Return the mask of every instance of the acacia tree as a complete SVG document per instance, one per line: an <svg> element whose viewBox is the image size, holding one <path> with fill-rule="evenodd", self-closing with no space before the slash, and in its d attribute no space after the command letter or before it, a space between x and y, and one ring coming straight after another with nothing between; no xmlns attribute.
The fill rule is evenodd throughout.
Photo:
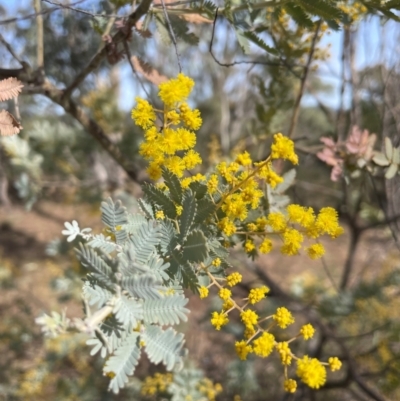
<svg viewBox="0 0 400 401"><path fill-rule="evenodd" d="M381 165L390 179L397 173L399 162L395 141L386 141L385 153L373 152L373 138L357 131L347 139L348 126L362 125L362 102L356 91L361 80L352 66L354 59L354 21L370 14L397 21L396 2L363 1L359 2L307 1L227 2L219 7L211 2L153 2L144 0L140 4L117 1L94 3L96 12L83 4L61 4L51 1L35 1L35 10L23 10L15 17L4 19L1 23L11 28L0 40L11 57L10 65L0 70L0 77L18 79L24 86L24 94L45 96L72 118L64 121L72 125L74 120L106 151L134 182L142 182L141 164L133 160L124 141L117 138L126 125L115 123L122 115L115 104L106 111L98 109L106 104L110 87L96 88L95 76L108 74L112 65L125 63L144 92L156 103L154 84L166 84L166 76L182 71L200 83L199 99L207 99L207 86L220 89L211 106L199 100L199 108L203 113L203 136L218 120L222 153L228 155L240 139L248 143L239 146L252 149L254 162L243 153L237 165L252 167L254 175L265 181L268 189L264 209L267 216L288 206L282 192L290 185L290 174L285 176L287 185L273 192L281 177L272 171L261 175L257 162L269 163L270 144L263 135L283 130L288 138L296 139L302 96L313 87L309 81L314 61L326 57L319 42L328 29L344 29L344 60L349 62L352 82L355 88L351 112L339 109L336 126L332 124L330 130L340 141L325 141L326 147L321 158L336 169L336 179L342 173L352 181L341 201L347 206L342 215L350 222L351 240L337 295L315 299L319 314L307 305L307 298L295 298L276 283L265 269L252 264L252 271L269 289L269 296L282 300L308 319L321 333L309 354L323 358L332 346L345 362L345 371L340 380L326 382L325 389L346 388L347 397L364 397L360 393L378 400L385 398L367 378L396 368L392 361L381 361L378 370L362 368L363 355L377 350L354 353L351 346L361 332L376 333L373 319L369 319L368 331L360 324L355 333L346 332L346 318L366 309L360 300L381 296L393 282L393 277L384 276L378 288L364 281L350 290L348 284L354 265L354 257L359 238L371 226L359 225L363 197L352 198L353 189L371 182L369 191L377 195L377 205L386 211L384 223L396 221L395 196L389 197L390 209L380 203L381 195L372 176ZM149 149L141 148L141 154L153 163L148 172L151 178L164 177L170 202L161 189L148 184L143 188L148 200L140 203L144 215L129 216L119 204L109 202L102 205L103 219L112 238L91 236L74 224L66 228L72 240L78 235L106 253L122 253L122 271L128 275L131 263L139 265L139 281L151 292L141 293L132 277L119 286L119 291L128 291L129 297L111 296L110 281L115 269L89 247L81 249L79 255L83 264L94 270L85 287L86 295L99 305L98 313L83 322L74 323L75 329L98 333L92 342L103 354L115 352L104 369L112 379L112 389L119 390L138 359L136 354L118 374L121 358L138 340L140 334L131 335L125 343L112 348L111 341L99 327L110 313L129 327L141 320L143 312L134 313L136 301L157 303L157 290L166 291L175 285L198 289L200 279L200 295L205 296L209 283L219 288L219 295L226 303L234 302L228 289L219 284L218 262L230 266L221 240L243 244L246 253L253 257L257 253L250 234L260 230L251 219L235 240L231 238L233 226L225 200L241 188L232 163L227 173L221 165L216 178L207 177L208 186L228 185L218 189L222 198L205 199L201 183L186 181L168 158L159 163L149 136ZM187 95L169 104L167 96L160 95L167 111L173 113L160 125L148 103L139 100L133 116L142 128L160 130L178 117L191 130L199 129L198 112L181 107L175 110L176 103L185 102ZM179 349L181 338L170 331L159 333L157 324L172 324L178 318L174 314L167 316L148 316L142 319L151 327L140 338L145 343L163 335ZM232 99L222 85L226 78L239 79L248 78L239 100ZM148 353L152 360L172 367L181 355L166 356L150 349ZM208 77L193 68L190 58L200 57L204 66L212 66L218 71ZM212 204L223 208L212 229L196 226L215 211ZM243 283L241 288L249 293L249 301L261 299L267 291L261 287L256 291ZM272 315L282 328L291 321L291 315L282 310ZM180 295L173 299L172 309L179 315L185 314L184 299ZM306 217L306 209L295 210L286 209L293 221L302 222ZM22 34L36 34L35 46L21 44L17 37ZM212 325L220 329L226 322L226 314L214 312ZM243 360L250 351L249 344L242 340L237 342L237 351ZM271 339L265 331L252 346L261 350ZM40 186L40 180L28 175L30 181L19 180L19 186L33 192L30 182ZM392 104L395 93L384 89L383 104ZM129 148L135 153L140 131L134 131ZM280 153L276 149L274 158L295 159L291 151ZM144 265L151 265L159 277L146 276ZM395 116L383 111L386 127L390 127ZM164 43L155 55L151 47L159 37ZM277 136L274 147L292 146ZM310 248L310 256L321 256L321 247ZM268 222L273 231L283 232L278 222ZM141 243L125 244L132 235L138 235ZM59 330L70 327L67 319L59 319ZM196 270L190 266L195 262L212 268ZM20 25L21 20L33 21L28 30ZM395 333L395 329L378 344L386 344ZM302 388L297 397L307 399L308 391ZM313 151L299 143L298 149L308 154ZM291 355L282 348L280 354L283 361ZM307 385L311 383L298 367L300 376ZM286 388L290 392L294 385L287 377ZM159 229L153 227L154 220L163 221ZM261 198L254 187L251 199ZM193 147L188 145L172 151L185 151ZM270 247L270 243L263 241L261 251ZM284 165L278 163L276 172L281 173ZM9 147L3 143L4 153L10 154ZM320 105L326 116L332 112ZM171 221L177 221L178 230L171 226ZM302 329L304 338L310 337L306 329ZM236 281L231 274L226 283ZM90 146L90 141L84 148L81 157ZM211 281L202 283L205 274ZM340 329L334 330L331 324L340 325ZM242 69L251 67L251 74ZM197 156L192 154L193 167ZM395 349L389 348L395 358Z"/></svg>

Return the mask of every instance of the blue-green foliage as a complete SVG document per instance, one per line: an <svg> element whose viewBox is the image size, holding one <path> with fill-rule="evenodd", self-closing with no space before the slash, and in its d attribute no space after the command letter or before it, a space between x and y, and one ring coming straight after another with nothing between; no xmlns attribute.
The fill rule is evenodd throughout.
<svg viewBox="0 0 400 401"><path fill-rule="evenodd" d="M182 188L179 179L166 169L163 173L166 186L163 190L151 184L144 186L145 198L138 201L142 213L129 214L119 201L115 203L110 199L102 203L102 220L109 234L81 235L87 242L77 249L77 255L83 265L89 270L83 290L84 299L94 309L85 321L85 331L92 333L92 337L87 343L92 346L91 355L98 353L107 360L104 371L111 379L109 388L116 393L122 388L133 373L143 349L152 363L164 363L169 371L182 365L184 336L170 326L186 321L189 310L185 307L188 301L181 289L188 288L197 293L202 266L209 266L214 258L219 257L221 262L221 275L224 268L229 266L226 260L228 253L222 245L223 238L210 231L207 219L212 217L215 207L203 184L196 184L186 189ZM155 212L162 210L166 217L158 220L154 218ZM180 214L177 206L183 207Z"/></svg>

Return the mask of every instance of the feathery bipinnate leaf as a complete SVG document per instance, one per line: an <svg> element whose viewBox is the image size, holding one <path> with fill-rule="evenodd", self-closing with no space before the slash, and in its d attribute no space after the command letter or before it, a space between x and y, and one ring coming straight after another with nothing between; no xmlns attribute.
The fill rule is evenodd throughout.
<svg viewBox="0 0 400 401"><path fill-rule="evenodd" d="M155 246L159 244L160 236L160 229L158 224L153 220L151 220L146 223L140 226L137 231L136 235L131 237L130 241L134 248L136 254L136 258L139 263L145 264L152 254L155 249Z"/></svg>
<svg viewBox="0 0 400 401"><path fill-rule="evenodd" d="M124 225L128 222L126 209L119 200L115 204L110 197L106 201L101 202L101 208L102 216L101 218L102 222L114 232L116 231L116 228Z"/></svg>
<svg viewBox="0 0 400 401"><path fill-rule="evenodd" d="M85 245L79 244L81 249L76 249L77 255L83 266L92 272L92 276L100 282L109 287L112 287L113 283L111 278L112 274L112 270L110 266L91 248L90 248Z"/></svg>
<svg viewBox="0 0 400 401"><path fill-rule="evenodd" d="M23 87L23 86L22 82L17 79L13 77L11 77L0 81L0 101L4 101L17 97L20 93Z"/></svg>
<svg viewBox="0 0 400 401"><path fill-rule="evenodd" d="M148 263L147 262L149 269L150 272L155 275L156 279L161 282L169 280L169 276L166 272L170 265L169 263L164 263L164 260L161 258L155 253L149 258Z"/></svg>
<svg viewBox="0 0 400 401"><path fill-rule="evenodd" d="M201 199L206 195L207 191L207 185L204 184L200 182L195 181L195 182L190 183L189 187L193 192L195 196L196 199Z"/></svg>
<svg viewBox="0 0 400 401"><path fill-rule="evenodd" d="M181 204L182 198L182 189L181 184L178 177L173 173L169 170L165 168L163 168L162 173L163 178L166 185L168 187L171 199L178 204Z"/></svg>
<svg viewBox="0 0 400 401"><path fill-rule="evenodd" d="M197 224L202 223L209 217L213 214L216 209L216 205L210 200L208 198L204 198L197 201L197 213L195 219L195 223Z"/></svg>
<svg viewBox="0 0 400 401"><path fill-rule="evenodd" d="M145 324L149 324L170 325L177 324L181 321L187 321L187 315L190 311L184 307L187 303L188 299L182 295L176 294L173 295L169 295L157 300L146 300L143 305L143 317Z"/></svg>
<svg viewBox="0 0 400 401"><path fill-rule="evenodd" d="M128 214L127 218L128 222L125 226L125 230L126 230L128 234L135 235L137 232L140 226L141 226L147 222L146 218L142 214L136 213L134 214Z"/></svg>
<svg viewBox="0 0 400 401"><path fill-rule="evenodd" d="M300 27L313 28L314 24L313 22L307 13L297 4L291 2L284 4L284 7L286 11Z"/></svg>
<svg viewBox="0 0 400 401"><path fill-rule="evenodd" d="M116 249L117 245L113 242L111 241L110 237L106 237L102 234L97 234L99 235L94 235L91 240L87 243L87 245L93 248L97 248L107 254L112 252Z"/></svg>
<svg viewBox="0 0 400 401"><path fill-rule="evenodd" d="M140 356L140 348L138 342L139 333L133 331L123 342L119 348L115 351L114 355L109 358L104 368L104 372L112 379L108 388L117 394L122 387L128 382L128 376L132 375L138 363Z"/></svg>
<svg viewBox="0 0 400 401"><path fill-rule="evenodd" d="M92 347L90 354L92 356L96 354L100 351L101 358L105 358L109 353L115 352L113 351L118 348L124 340L125 336L119 336L114 332L108 337L103 331L102 333L104 337L103 338L99 336L98 332L95 332L95 337L90 339L86 341L86 344ZM105 344L104 340L108 341Z"/></svg>
<svg viewBox="0 0 400 401"><path fill-rule="evenodd" d="M88 302L90 306L96 305L100 308L104 305L110 300L113 295L111 292L97 285L91 285L87 282L85 282L85 283L82 290L83 291L83 295Z"/></svg>
<svg viewBox="0 0 400 401"><path fill-rule="evenodd" d="M137 327L137 322L143 318L143 306L141 302L137 300L127 298L124 294L117 301L114 308L113 312L115 315L116 319L126 326L132 325L133 327Z"/></svg>
<svg viewBox="0 0 400 401"><path fill-rule="evenodd" d="M145 216L149 219L154 219L154 211L151 205L143 199L141 198L137 200L141 210Z"/></svg>
<svg viewBox="0 0 400 401"><path fill-rule="evenodd" d="M196 200L192 192L188 191L186 193L182 203L183 209L182 213L180 217L180 238L183 242L186 239L192 228L196 215L197 209L197 205Z"/></svg>
<svg viewBox="0 0 400 401"><path fill-rule="evenodd" d="M278 51L272 47L267 45L258 35L251 31L245 31L247 32L243 32L243 36L245 37L258 46L262 49L269 53L274 55L278 55Z"/></svg>
<svg viewBox="0 0 400 401"><path fill-rule="evenodd" d="M162 298L161 290L163 290L163 288L153 275L149 274L145 275L135 275L122 279L122 287L128 291L131 296L136 297L142 299L158 299Z"/></svg>
<svg viewBox="0 0 400 401"><path fill-rule="evenodd" d="M143 334L141 334L141 338L145 343L145 350L151 362L157 364L161 362L165 365L167 370L172 370L177 365L182 365L181 349L184 343L184 337L182 333L178 333L170 327L164 331L158 326L150 325L152 326L147 326Z"/></svg>
<svg viewBox="0 0 400 401"><path fill-rule="evenodd" d="M174 246L172 246L176 243L175 236L175 229L172 222L169 220L165 219L160 222L160 240L159 244L163 253L171 252L172 251Z"/></svg>
<svg viewBox="0 0 400 401"><path fill-rule="evenodd" d="M10 136L18 134L22 129L23 128L21 124L16 120L12 114L5 110L1 110L0 113L0 136Z"/></svg>
<svg viewBox="0 0 400 401"><path fill-rule="evenodd" d="M208 256L208 252L209 250L207 245L207 241L202 231L198 230L194 230L189 234L185 243L183 247L183 260L186 261L198 263L204 261Z"/></svg>
<svg viewBox="0 0 400 401"><path fill-rule="evenodd" d="M143 184L143 191L148 201L152 204L158 205L167 217L174 219L176 216L176 208L172 200L161 190L157 188L151 184Z"/></svg>

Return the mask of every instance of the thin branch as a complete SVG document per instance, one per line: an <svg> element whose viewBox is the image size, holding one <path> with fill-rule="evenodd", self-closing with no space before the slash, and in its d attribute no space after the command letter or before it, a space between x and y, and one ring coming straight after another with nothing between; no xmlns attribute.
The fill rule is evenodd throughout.
<svg viewBox="0 0 400 401"><path fill-rule="evenodd" d="M77 88L86 78L90 74L98 68L103 60L106 56L107 50L104 45L93 57L84 69L76 76L74 80L70 85L64 92L64 97L67 98L72 94L73 90ZM152 2L152 0L142 0L142 1L133 13L129 15L127 22L129 28L135 25L138 20L148 12L149 9ZM112 40L114 43L118 43L126 39L126 33L119 31L113 35Z"/></svg>
<svg viewBox="0 0 400 401"><path fill-rule="evenodd" d="M216 23L219 14L219 9L217 8L215 15L214 21L213 23L212 34L209 47L209 52L214 60L217 64L223 67L231 67L235 65L244 64L250 64L254 65L256 64L274 66L284 66L284 63L281 63L269 61L235 61L231 63L223 63L218 60L214 54L212 49L214 40Z"/></svg>
<svg viewBox="0 0 400 401"><path fill-rule="evenodd" d="M331 274L326 263L326 261L324 257L321 257L321 262L323 266L325 272L328 278L331 283L331 284L337 293L341 292L340 291Z"/></svg>
<svg viewBox="0 0 400 401"><path fill-rule="evenodd" d="M166 9L164 0L161 0L161 1L163 8L164 15L169 31L174 47L177 59L178 66L180 74L182 71L182 69L180 60L180 56L178 51L176 38Z"/></svg>
<svg viewBox="0 0 400 401"><path fill-rule="evenodd" d="M371 223L371 224L364 227L360 227L359 229L361 232L376 228L381 226L388 225L388 224L396 222L400 220L400 215L396 215L392 217L379 222Z"/></svg>
<svg viewBox="0 0 400 401"><path fill-rule="evenodd" d="M306 82L313 58L315 48L317 41L320 28L322 21L319 21L314 35L312 41L310 51L308 57L307 63L304 70L303 76L301 80L299 92L295 103L290 125L287 136L290 138L293 136L297 123L300 110L300 104L304 93Z"/></svg>
<svg viewBox="0 0 400 401"><path fill-rule="evenodd" d="M132 71L138 80L142 88L146 94L149 99L150 97L150 95L147 89L143 83L136 70L132 62L132 56L127 41L123 41L124 47L127 57L128 61Z"/></svg>
<svg viewBox="0 0 400 401"><path fill-rule="evenodd" d="M6 41L2 35L0 33L0 41L6 48L13 58L19 62L23 67L24 64L22 63L24 63L14 51L10 44Z"/></svg>
<svg viewBox="0 0 400 401"><path fill-rule="evenodd" d="M360 232L357 226L351 221L351 217L349 215L349 226L350 238L348 254L345 263L340 284L340 290L344 291L346 287L347 287L351 272L354 263L358 242L359 244Z"/></svg>
<svg viewBox="0 0 400 401"><path fill-rule="evenodd" d="M43 28L43 16L41 13L41 0L34 0L34 5L37 16L36 15L37 35L37 64L38 70L43 72L44 66L44 51Z"/></svg>
<svg viewBox="0 0 400 401"><path fill-rule="evenodd" d="M129 16L125 15L127 16L115 14L104 14L89 12L89 11L74 7L73 6L60 3L49 0L41 0L41 1L54 5L58 7L58 9L65 9L84 14L94 18L94 17L113 18L124 18Z"/></svg>

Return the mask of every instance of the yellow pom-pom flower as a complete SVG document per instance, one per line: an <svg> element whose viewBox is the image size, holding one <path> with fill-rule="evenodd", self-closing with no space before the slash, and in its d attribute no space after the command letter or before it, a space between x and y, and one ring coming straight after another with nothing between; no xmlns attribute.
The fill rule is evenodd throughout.
<svg viewBox="0 0 400 401"><path fill-rule="evenodd" d="M326 380L326 370L319 360L315 358L310 358L307 356L305 356L297 361L297 369L296 373L305 384L314 389L318 389L325 384Z"/></svg>
<svg viewBox="0 0 400 401"><path fill-rule="evenodd" d="M136 107L132 111L132 117L136 124L144 129L151 127L156 119L156 115L153 108L149 102L138 97L135 99L137 103Z"/></svg>
<svg viewBox="0 0 400 401"><path fill-rule="evenodd" d="M238 340L235 344L235 347L237 354L241 360L245 360L247 359L247 355L252 352L252 346L248 345L245 340L241 340L239 343Z"/></svg>
<svg viewBox="0 0 400 401"><path fill-rule="evenodd" d="M219 312L213 312L212 314L211 323L215 328L216 330L220 330L222 326L226 325L229 321L228 316L223 312L217 313Z"/></svg>
<svg viewBox="0 0 400 401"><path fill-rule="evenodd" d="M227 283L228 286L232 287L241 282L242 280L242 276L240 273L236 272L235 272L226 277Z"/></svg>
<svg viewBox="0 0 400 401"><path fill-rule="evenodd" d="M337 357L330 357L328 360L329 366L332 372L341 369L342 363Z"/></svg>
<svg viewBox="0 0 400 401"><path fill-rule="evenodd" d="M288 138L283 136L280 132L274 136L274 141L271 147L271 158L276 159L280 158L291 161L294 164L298 164L298 157L294 151L294 142Z"/></svg>
<svg viewBox="0 0 400 401"><path fill-rule="evenodd" d="M265 286L261 286L263 287L252 289L250 290L248 299L250 304L254 304L259 302L263 299L264 299L266 295L270 290Z"/></svg>
<svg viewBox="0 0 400 401"><path fill-rule="evenodd" d="M161 219L161 220L165 218L164 212L162 211L157 211L155 214L156 219Z"/></svg>
<svg viewBox="0 0 400 401"><path fill-rule="evenodd" d="M201 286L199 289L199 294L201 299L202 299L206 298L209 294L209 291L207 287Z"/></svg>
<svg viewBox="0 0 400 401"><path fill-rule="evenodd" d="M253 241L251 240L247 240L244 245L245 250L248 254L249 253L255 249L255 245Z"/></svg>
<svg viewBox="0 0 400 401"><path fill-rule="evenodd" d="M292 359L292 355L288 342L280 342L276 344L276 349L280 356L280 357L282 364L286 366L291 364Z"/></svg>
<svg viewBox="0 0 400 401"><path fill-rule="evenodd" d="M258 318L258 317L257 313L252 310L248 309L240 313L240 316L242 321L246 327L252 327L257 324Z"/></svg>
<svg viewBox="0 0 400 401"><path fill-rule="evenodd" d="M322 257L325 253L325 249L323 245L318 243L319 244L314 244L308 248L306 250L309 257L314 260Z"/></svg>
<svg viewBox="0 0 400 401"><path fill-rule="evenodd" d="M288 309L284 307L280 307L272 317L276 322L280 328L284 329L295 322L293 321L295 321L291 313Z"/></svg>
<svg viewBox="0 0 400 401"><path fill-rule="evenodd" d="M260 244L259 249L260 253L264 254L268 254L272 249L272 241L269 239L264 239L262 243Z"/></svg>
<svg viewBox="0 0 400 401"><path fill-rule="evenodd" d="M286 379L284 382L284 389L286 392L293 393L296 391L297 387L297 382L295 380L291 379Z"/></svg>
<svg viewBox="0 0 400 401"><path fill-rule="evenodd" d="M221 299L225 301L226 301L231 298L232 293L231 292L229 289L225 288L221 288L218 294Z"/></svg>
<svg viewBox="0 0 400 401"><path fill-rule="evenodd" d="M170 79L170 80L159 85L159 95L160 99L164 102L167 107L173 107L178 103L183 102L187 99L194 85L194 81L190 78L181 73L174 79Z"/></svg>
<svg viewBox="0 0 400 401"><path fill-rule="evenodd" d="M257 355L264 358L270 355L274 347L275 341L275 337L271 334L267 332L265 332L259 337L253 341L253 352Z"/></svg>
<svg viewBox="0 0 400 401"><path fill-rule="evenodd" d="M308 340L312 338L315 332L315 331L314 327L310 324L305 324L307 325L303 325L300 330L300 334L303 336L304 340Z"/></svg>

